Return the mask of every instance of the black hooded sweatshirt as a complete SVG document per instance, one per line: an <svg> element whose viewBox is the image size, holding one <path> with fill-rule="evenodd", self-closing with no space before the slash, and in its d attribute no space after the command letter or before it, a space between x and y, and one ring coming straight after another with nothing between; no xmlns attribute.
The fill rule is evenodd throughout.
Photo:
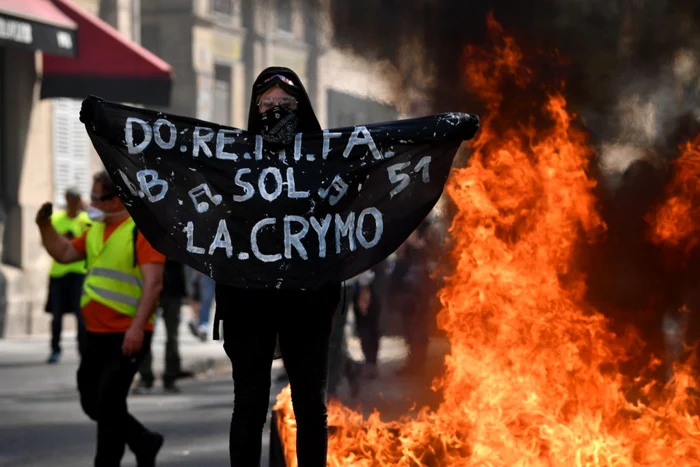
<svg viewBox="0 0 700 467"><path fill-rule="evenodd" d="M312 107L309 96L299 78L292 70L282 67L270 67L262 71L254 83L251 98L247 131L256 134L260 134L262 130L261 118L257 102L259 96L274 86L278 86L291 95L297 100L297 109L296 113L299 118L297 132L308 132L321 131L321 126ZM281 75L293 82L295 86L291 86L282 80L273 77Z"/></svg>
<svg viewBox="0 0 700 467"><path fill-rule="evenodd" d="M340 300L340 283L327 285L319 289L300 290L276 289L272 283L268 289L246 289L217 283L216 292L215 340L218 336L218 321L226 318L229 313L272 312L271 308L288 308L291 302L302 308L317 308L320 310L308 310L332 313ZM316 116L307 93L301 81L296 73L286 67L270 67L261 72L254 83L251 98L247 131L260 135L262 128L262 123L257 102L260 95L276 85L297 99L297 115L299 119L296 131L301 132L321 131L321 126ZM274 75L280 75L290 80L295 86L289 85Z"/></svg>

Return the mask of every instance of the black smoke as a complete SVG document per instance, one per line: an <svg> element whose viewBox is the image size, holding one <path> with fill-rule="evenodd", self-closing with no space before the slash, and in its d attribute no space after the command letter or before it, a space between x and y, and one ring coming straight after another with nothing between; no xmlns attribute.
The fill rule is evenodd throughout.
<svg viewBox="0 0 700 467"><path fill-rule="evenodd" d="M625 129L625 117L619 103L627 96L638 94L645 100L653 101L661 115L655 116L661 131L648 144L674 147L682 122L699 102L697 86L700 68L693 64L683 83L673 77L674 62L680 50L700 51L700 3L693 0L362 0L353 1L329 0L328 19L332 27L334 45L351 50L364 57L388 60L399 68L402 78L400 86L421 88L429 94L434 112L458 110L478 111L478 104L465 90L462 67L465 45L487 46L490 40L486 27L486 16L490 11L533 62L534 70L542 83L554 82L566 74L568 99L572 107L580 113L596 141L623 140L636 143L645 138ZM538 52L555 50L570 61L566 68L543 59L535 60ZM432 78L430 86L423 85L426 72Z"/></svg>
<svg viewBox="0 0 700 467"><path fill-rule="evenodd" d="M598 149L599 177L613 180L611 193L601 194L602 212L610 229L604 243L591 246L582 253L589 280L591 302L611 317L616 331L632 323L640 327L649 352L659 355L666 345L660 335L663 314L680 306L685 295L700 283L700 274L689 281L688 276L669 269L659 249L644 240L644 216L663 196L664 186L671 174L666 162L678 155L677 146L700 131L700 2L693 0L325 0L334 46L348 49L365 58L390 61L400 72L401 80L395 85L401 90L419 88L430 97L432 112L465 111L483 115L485 109L464 83L465 47L470 46L490 48L491 42L486 19L490 13L517 42L537 80L525 89L503 89L505 101L542 101L532 94L541 93L565 80L565 96ZM513 113L504 125L516 125L519 114ZM523 106L513 104L514 113Z"/></svg>

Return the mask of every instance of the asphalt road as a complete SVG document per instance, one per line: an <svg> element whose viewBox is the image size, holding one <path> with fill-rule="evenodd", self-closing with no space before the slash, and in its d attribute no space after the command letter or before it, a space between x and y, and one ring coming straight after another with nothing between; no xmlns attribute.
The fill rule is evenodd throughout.
<svg viewBox="0 0 700 467"><path fill-rule="evenodd" d="M79 404L75 378L78 360L73 336L63 336L64 355L59 365L46 365L48 338L0 340L0 467L64 467L91 466L95 447L96 426L83 414ZM230 365L219 342L200 343L183 330L180 334L180 348L184 367L202 372L197 380L181 380L182 394L163 395L159 382L151 395L131 395L129 399L130 410L148 427L164 434L166 441L158 460L158 466L188 466L203 467L228 465L228 435L233 396L233 384L230 378ZM382 413L390 418L392 412L402 413L418 399L416 394L409 395L410 381L392 376L405 357L405 347L400 338L383 338L379 357L381 378L363 383L360 400L355 400L352 405L368 414L374 408L382 407ZM157 327L154 342L154 372L160 375L163 365L164 335ZM274 381L283 367L278 359L272 366L271 407L283 385ZM269 425L263 432L263 466L268 467ZM349 341L349 349L356 359L361 358L360 344L355 337ZM135 466L135 459L127 450L122 465L128 467ZM431 386L427 380L417 386L421 391Z"/></svg>
<svg viewBox="0 0 700 467"><path fill-rule="evenodd" d="M81 411L75 390L59 387L37 393L5 392L0 396L0 467L21 466L63 467L91 466L94 452L95 426ZM163 434L166 440L158 460L158 466L184 466L211 467L228 465L228 433L232 403L233 385L228 375L215 375L202 380L181 383L182 394L167 395L157 390L148 395L132 395L129 399L130 411L148 427ZM263 443L263 466L268 466L269 426L265 426ZM134 457L127 451L122 466L135 466ZM271 406L282 385L274 381L271 393ZM277 372L273 370L273 382Z"/></svg>

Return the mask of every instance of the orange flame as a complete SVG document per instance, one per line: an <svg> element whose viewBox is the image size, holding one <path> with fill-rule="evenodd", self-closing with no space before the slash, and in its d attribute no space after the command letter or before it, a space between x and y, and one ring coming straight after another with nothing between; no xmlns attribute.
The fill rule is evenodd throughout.
<svg viewBox="0 0 700 467"><path fill-rule="evenodd" d="M650 216L651 232L651 238L653 242L681 252L685 256L698 245L700 237L700 135L694 141L685 143L680 148L680 157L674 161L675 171L673 177L666 190L667 196L664 203L659 206Z"/></svg>
<svg viewBox="0 0 700 467"><path fill-rule="evenodd" d="M539 106L523 98L537 83L514 39L504 36L499 24L488 18L495 45L493 52L467 47L466 82L472 92L484 100L488 111L477 139L471 144L472 156L468 167L453 171L447 189L459 210L452 226L454 271L440 295L443 306L437 322L448 335L452 348L440 384L445 398L435 411L423 410L414 418L385 423L376 412L367 419L341 405L331 404L328 424L340 427L330 438L328 466L456 466L483 465L506 466L570 466L659 465L673 460L680 465L700 465L700 423L687 412L685 390L689 380L686 373L678 373L674 393L652 407L632 407L625 399L622 379L614 364L624 356L624 350L606 326L605 317L581 304L585 282L572 263L575 244L604 228L594 206L593 183L585 173L592 154L585 133L576 129L561 89L550 89ZM288 387L279 396L275 409L281 414L278 421L289 467L297 466L294 454L295 430ZM506 84L524 89L520 101L508 101L501 89ZM518 125L508 119L512 108L530 115Z"/></svg>

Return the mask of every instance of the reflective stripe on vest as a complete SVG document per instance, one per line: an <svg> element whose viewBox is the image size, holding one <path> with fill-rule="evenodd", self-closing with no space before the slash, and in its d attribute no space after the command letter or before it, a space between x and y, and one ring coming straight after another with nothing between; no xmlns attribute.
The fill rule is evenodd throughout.
<svg viewBox="0 0 700 467"><path fill-rule="evenodd" d="M140 267L134 263L134 253L135 243L133 237L135 233L135 223L130 217L114 230L105 243L104 239L105 223L95 223L88 232L86 239L86 252L88 271L84 282L81 306L85 305L92 300L100 303L118 312L133 317L136 313L143 286L143 282ZM151 320L155 320L155 314Z"/></svg>
<svg viewBox="0 0 700 467"><path fill-rule="evenodd" d="M117 302L133 307L137 307L140 299L131 297L128 295L106 289L100 287L87 285L87 288L105 298L109 300Z"/></svg>
<svg viewBox="0 0 700 467"><path fill-rule="evenodd" d="M143 285L143 281L141 278L134 276L130 274L115 270L99 267L95 267L90 269L90 275L112 279L119 281L128 283L136 286L142 289Z"/></svg>

